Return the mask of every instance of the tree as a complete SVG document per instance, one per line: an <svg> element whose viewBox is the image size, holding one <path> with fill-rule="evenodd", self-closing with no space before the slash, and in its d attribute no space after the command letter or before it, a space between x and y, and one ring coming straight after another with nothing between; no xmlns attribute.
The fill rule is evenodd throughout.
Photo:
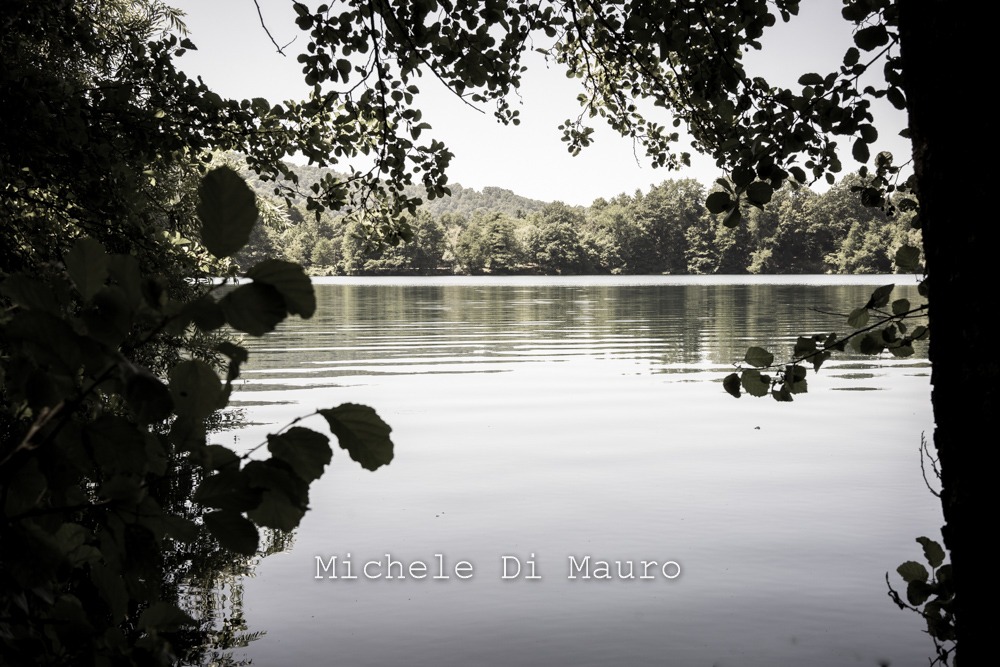
<svg viewBox="0 0 1000 667"><path fill-rule="evenodd" d="M997 402L997 366L969 352L989 349L985 301L976 301L978 266L985 265L995 235L987 227L968 224L979 213L954 194L966 191L958 169L979 128L988 127L981 115L955 123L952 105L936 89L959 69L951 56L982 37L982 29L941 1L845 0L843 15L857 27L839 70L828 74L804 72L796 89L777 88L745 71L743 57L779 19L789 22L798 10L798 0L676 0L651 4L643 0L498 1L358 0L314 9L294 2L298 25L311 36L300 61L312 93L308 100L275 106L264 100L228 101L177 73L172 60L194 44L172 37L153 40L148 48L120 15L95 19L86 12L149 7L124 1L91 6L18 4L2 37L5 61L21 64L4 72L4 99L28 100L4 126L24 128L24 135L4 134L4 154L31 155L25 147L42 146L54 120L85 118L99 140L61 123L57 150L40 149L33 162L18 161L2 173L24 207L37 192L60 194L62 182L83 183L79 194L96 193L120 176L145 188L143 166L169 155L168 166L211 149L244 151L250 167L275 183L276 193L291 198L297 177L278 160L295 151L322 167L342 158L369 156L371 169L352 169L345 178L326 177L304 196L310 211L347 206L375 241L396 242L408 229L393 222L396 212L415 209L417 200L403 192L416 173L431 199L447 193L445 173L451 154L440 142L419 143L427 130L418 106L420 77L427 72L469 104L491 104L501 123L519 122L509 97L519 84L526 48L540 48L582 84L580 113L561 127L570 152L579 152L593 140L590 119L600 117L639 145L652 165L672 168L689 162L676 129L684 125L696 149L710 154L729 175L703 203L729 227L737 226L751 208L765 208L781 185L825 178L832 183L841 168L838 142L851 142L852 157L871 166L858 193L865 203L892 209L917 209L927 270L935 278L921 289L933 297L935 334L931 344L937 448L942 468L945 539L952 555L961 654L975 656L983 639L978 561L980 528L973 513L985 505L983 486L972 473L980 458L962 440L961 429L970 422L986 433ZM879 137L870 108L875 98L909 110L915 178L903 182L891 156L870 150ZM89 65L122 73L112 86L97 86L68 105L52 103L66 77L39 76L25 65L33 58L59 62L72 76ZM95 232L124 217L92 197L79 206ZM130 135L104 123L103 104L116 105L141 99L129 124ZM109 144L117 156L123 138L132 158L110 178L94 145ZM14 240L23 248L24 238L58 237L48 226L19 214ZM508 252L497 269L516 261L504 224L495 224L489 238L468 239ZM865 317L888 304L888 293L878 293L861 309ZM903 266L915 266L914 248L896 253ZM778 396L798 380L798 373L779 379ZM94 29L105 24L115 27L114 40ZM913 333L892 340L900 350ZM666 118L649 114L648 109L670 111ZM872 350L884 347L867 335ZM15 252L11 261L29 261Z"/></svg>
<svg viewBox="0 0 1000 667"><path fill-rule="evenodd" d="M985 506L982 487L971 474L978 457L961 441L959 428L970 420L988 430L987 417L997 404L996 364L982 362L964 351L986 349L985 304L973 303L975 266L985 265L993 234L963 221L976 219L952 193L964 192L957 176L966 148L977 144L973 128L989 127L985 121L954 123L952 105L935 92L933 82L950 81L958 68L951 56L982 37L982 29L939 0L897 3L892 0L844 0L843 17L857 27L839 70L827 74L804 72L796 89L777 88L745 71L743 51L758 48L766 28L797 14L798 0L700 1L581 0L562 3L481 1L468 3L390 2L351 4L341 13L314 12L297 3L301 26L311 30L317 52L306 59L307 76L324 80L338 58L373 49L376 65L367 69L346 63L342 71L368 72L377 90L398 90L406 108L418 70L429 69L458 95L475 103L495 103L498 120L515 124L518 115L506 98L519 82L521 55L533 36L543 34L551 40L542 49L582 83L581 113L561 126L570 151L579 152L593 140L589 120L598 116L640 145L653 165L673 167L688 163L688 154L676 148L680 133L667 128L685 126L696 149L710 154L731 176L704 202L711 213L724 214L726 226L737 226L749 207L765 207L782 183L824 178L833 183L841 165L838 142L850 142L854 159L873 164L859 193L866 205L918 209L927 270L935 279L920 288L934 299L935 338L931 345L936 429L934 441L942 464L944 535L953 559L960 644L964 655L975 656L982 638L977 573L975 508ZM915 177L902 182L891 156L870 151L879 136L870 108L877 98L909 111ZM672 112L666 119L648 115L639 100ZM915 266L914 249L897 254L905 268ZM879 293L862 311L886 305ZM386 67L391 53L399 68ZM894 200L894 193L918 196Z"/></svg>
<svg viewBox="0 0 1000 667"><path fill-rule="evenodd" d="M310 486L333 456L326 436L293 422L242 454L208 440L249 353L219 333L224 324L251 336L265 335L291 314L311 318L316 306L310 282L300 266L276 258L253 262L240 286L212 282L210 276L235 274L233 256L246 245L261 211L256 197L233 168L213 165L215 151L252 147L261 172L281 173L264 148L293 138L256 126L262 105L227 103L173 69L172 58L194 45L168 32L180 28L176 14L158 2L5 3L0 94L6 102L0 114L0 397L0 662L7 664L168 664L199 653L212 629L201 627L184 611L184 576L216 578L223 565L257 553L261 530L293 531L308 508ZM347 403L320 412L344 449L365 468L376 469L393 458L389 428L370 408ZM189 556L212 556L203 569L187 562Z"/></svg>

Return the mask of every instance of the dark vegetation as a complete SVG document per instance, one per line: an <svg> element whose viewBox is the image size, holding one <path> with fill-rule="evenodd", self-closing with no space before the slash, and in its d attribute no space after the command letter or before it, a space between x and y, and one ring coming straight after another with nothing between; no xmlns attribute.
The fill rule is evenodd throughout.
<svg viewBox="0 0 1000 667"><path fill-rule="evenodd" d="M244 263L274 255L298 263L315 275L446 274L845 274L894 272L894 255L901 246L919 246L919 231L910 227L913 211L890 217L880 208L864 206L855 191L864 181L854 174L820 195L805 186L787 185L776 192L767 210L751 208L742 226L731 228L706 209L707 188L693 180L667 180L645 193L621 194L608 201L600 198L587 207L526 199L502 188L485 188L480 192L450 185L451 194L422 204L415 215L404 216L411 240L397 246L368 244L365 223L342 214L311 215L300 202L270 201L276 216L272 224L260 227L237 259ZM318 181L323 171L290 165L303 184ZM250 179L265 198L266 184Z"/></svg>
<svg viewBox="0 0 1000 667"><path fill-rule="evenodd" d="M256 553L261 529L290 531L308 507L308 488L330 457L326 436L293 425L267 440L270 458L241 455L208 440L247 352L227 339L222 326L263 336L288 315L311 316L314 301L301 263L357 271L449 266L471 271L668 272L884 270L887 248L901 271L926 270L920 293L931 301L934 434L950 567L935 547L922 541L928 566L902 568L910 606L920 609L935 640L957 640L962 661L985 655L985 518L984 450L967 433L990 433L999 398L988 298L981 298L983 271L994 258L997 233L984 219L982 197L970 195L969 152L981 144L986 108L955 83L971 44L987 43L986 22L941 1L844 0L842 13L855 32L834 72L804 72L793 88L778 88L744 70L743 57L778 20L794 21L797 0L572 2L388 0L313 7L294 2L298 25L308 36L299 60L313 93L304 101L227 100L176 70L175 60L194 47L173 12L158 0L10 0L0 19L0 393L0 651L7 664L151 664L200 659L209 631L186 612L179 592L197 554ZM553 204L532 211L517 201L477 213L419 212L418 205L445 197L450 154L421 120L418 83L440 81L468 103L492 107L499 122L518 123L512 100L526 48L537 48L581 84L580 111L560 127L570 152L586 149L597 117L628 138L657 167L676 168L690 160L677 146L679 126L728 173L706 192L697 184L669 181L643 196L596 203L586 211ZM850 314L848 335L803 335L792 360L776 360L760 347L746 353L747 371L726 389L785 400L804 389L805 369L852 344L870 354L905 350L919 334L904 321L930 307L892 299L888 285ZM391 458L388 428L366 408L346 404L320 413L351 456L372 469ZM876 99L908 111L914 175L907 178L891 154L874 151L879 135L871 109ZM817 196L788 185L835 179L844 145L864 167L854 185ZM369 165L306 186L283 160L294 153L321 169L365 157ZM232 170L213 168L220 155L238 154L281 203L255 199ZM226 292L204 282L206 275L234 276L237 262L248 271L242 286ZM292 249L294 230L304 235L292 261L270 258L276 240ZM849 194L894 220L861 215ZM902 221L921 229L920 253ZM422 232L426 242L399 247ZM347 210L346 226L329 216Z"/></svg>

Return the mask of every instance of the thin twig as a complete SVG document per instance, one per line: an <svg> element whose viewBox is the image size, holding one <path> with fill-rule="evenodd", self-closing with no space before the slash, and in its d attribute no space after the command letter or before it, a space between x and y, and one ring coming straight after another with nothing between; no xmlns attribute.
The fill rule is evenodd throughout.
<svg viewBox="0 0 1000 667"><path fill-rule="evenodd" d="M287 55L284 50L293 43L297 37L292 39L292 40L283 46L279 45L268 28L265 22L260 5L258 0L254 0L254 1L261 25L267 35L279 54L283 56Z"/></svg>

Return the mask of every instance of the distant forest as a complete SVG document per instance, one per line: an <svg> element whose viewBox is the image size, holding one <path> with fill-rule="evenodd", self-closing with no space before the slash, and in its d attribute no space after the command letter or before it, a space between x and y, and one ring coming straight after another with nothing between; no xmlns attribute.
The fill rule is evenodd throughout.
<svg viewBox="0 0 1000 667"><path fill-rule="evenodd" d="M551 274L825 274L892 273L895 250L905 243L920 248L919 231L910 228L911 213L899 213L890 218L877 208L864 207L851 187L860 184L859 176L849 175L822 195L804 187L782 187L764 210L749 207L740 226L730 230L722 225L723 215L712 215L705 209L706 187L693 179L666 180L646 193L622 194L609 200L597 199L588 207L534 200L491 186L479 191L451 185L452 196L424 203L416 215L406 219L413 236L411 242L384 248L372 247L363 222L324 212L319 218L298 205L268 200L271 186L249 179L266 204L264 220L236 260L246 267L265 257L283 258L302 264L312 275ZM306 187L321 176L320 169L293 167Z"/></svg>

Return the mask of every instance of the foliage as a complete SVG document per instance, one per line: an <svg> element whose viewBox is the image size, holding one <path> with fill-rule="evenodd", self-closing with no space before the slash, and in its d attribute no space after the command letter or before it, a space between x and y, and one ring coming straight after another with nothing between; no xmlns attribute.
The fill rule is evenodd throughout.
<svg viewBox="0 0 1000 667"><path fill-rule="evenodd" d="M251 281L221 292L219 283L185 300L169 298L159 277L145 274L133 255L109 253L97 240L81 236L61 262L65 273L50 284L39 284L31 274L13 273L0 284L0 290L13 306L0 321L7 420L0 470L4 517L2 525L2 654L7 661L71 665L98 659L162 665L175 659L175 645L192 620L165 591L163 559L178 543L195 544L206 530L224 549L248 556L258 552L259 528L293 531L307 510L309 485L320 476L333 455L326 436L295 424L299 419L241 456L226 446L208 443L206 422L226 405L248 350L222 339L214 348L229 361L224 381L207 362L190 357L173 364L165 380L135 361L135 353L163 335L180 335L191 327L209 333L225 325L258 337L269 332L290 314L311 318L316 306L310 281L299 266L280 260L264 260L246 272ZM221 259L237 251L259 215L251 192L235 172L224 167L208 172L199 189L200 236L209 252ZM369 407L346 404L318 411L351 457L372 471L393 459L389 428ZM192 494L176 493L175 485L186 480ZM270 458L251 456L266 444Z"/></svg>

